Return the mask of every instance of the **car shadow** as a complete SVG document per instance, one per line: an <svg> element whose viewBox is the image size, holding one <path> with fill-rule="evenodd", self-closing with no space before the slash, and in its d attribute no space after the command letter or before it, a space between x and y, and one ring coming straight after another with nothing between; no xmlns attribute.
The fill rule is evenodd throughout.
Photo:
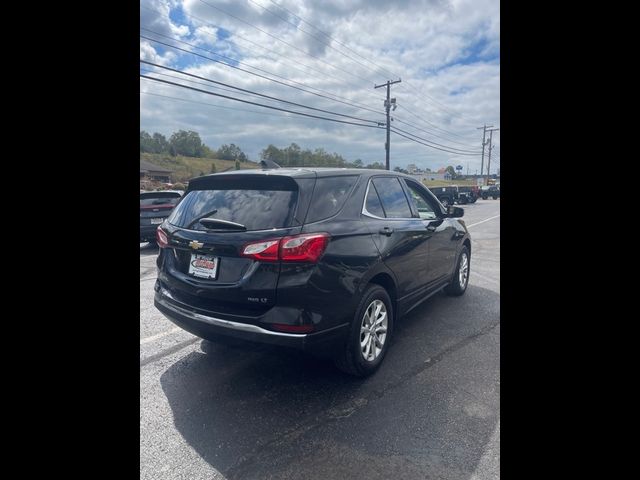
<svg viewBox="0 0 640 480"><path fill-rule="evenodd" d="M331 363L295 352L258 345L249 349L201 342L201 349L181 358L161 374L161 386L171 408L176 429L201 458L227 478L361 478L468 478L474 472L499 419L499 294L470 284L465 297L453 298L439 293L397 322L393 344L380 370L369 379L358 379L338 372Z"/></svg>
<svg viewBox="0 0 640 480"><path fill-rule="evenodd" d="M140 255L142 256L146 256L157 255L158 253L158 247L157 243L153 242L147 242L143 243L140 243Z"/></svg>

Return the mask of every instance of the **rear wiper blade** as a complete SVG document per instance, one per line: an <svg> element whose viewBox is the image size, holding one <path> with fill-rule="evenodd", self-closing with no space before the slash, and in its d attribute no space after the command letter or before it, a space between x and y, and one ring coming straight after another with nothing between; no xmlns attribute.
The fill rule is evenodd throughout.
<svg viewBox="0 0 640 480"><path fill-rule="evenodd" d="M247 229L245 225L238 223L225 220L210 218L203 218L199 220L199 223L209 230L214 230L229 229L233 230L246 231Z"/></svg>
<svg viewBox="0 0 640 480"><path fill-rule="evenodd" d="M204 214L198 216L193 219L187 226L188 230L190 228L197 223L202 219L214 214L217 213L218 209L214 209L214 210L208 212Z"/></svg>

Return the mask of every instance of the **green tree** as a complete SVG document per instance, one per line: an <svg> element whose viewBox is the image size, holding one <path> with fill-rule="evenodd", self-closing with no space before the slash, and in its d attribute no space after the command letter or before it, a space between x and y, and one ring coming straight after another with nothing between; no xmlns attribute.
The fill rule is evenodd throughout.
<svg viewBox="0 0 640 480"><path fill-rule="evenodd" d="M157 132L153 134L152 145L153 153L167 153L169 150L169 144L165 136Z"/></svg>
<svg viewBox="0 0 640 480"><path fill-rule="evenodd" d="M140 131L140 152L147 152L152 153L153 147L153 141L151 135L145 131Z"/></svg>
<svg viewBox="0 0 640 480"><path fill-rule="evenodd" d="M456 178L456 175L455 170L453 166L447 166L446 168L446 172L450 174L452 180Z"/></svg>
<svg viewBox="0 0 640 480"><path fill-rule="evenodd" d="M263 149L260 154L261 160L269 160L277 163L280 165L284 166L283 159L283 152L272 144L270 144L267 148Z"/></svg>
<svg viewBox="0 0 640 480"><path fill-rule="evenodd" d="M227 145L223 145L218 149L217 154L217 158L225 160L235 160L246 161L247 159L246 155L242 151L239 147L232 143L233 144Z"/></svg>
<svg viewBox="0 0 640 480"><path fill-rule="evenodd" d="M373 169L382 169L382 170L386 169L386 166L383 164L379 162L374 162L373 164L369 164L364 168Z"/></svg>
<svg viewBox="0 0 640 480"><path fill-rule="evenodd" d="M170 147L170 153L173 152L172 155L181 155L195 157L202 157L204 153L204 145L202 142L198 133L193 131L188 131L180 130L172 134L169 141Z"/></svg>
<svg viewBox="0 0 640 480"><path fill-rule="evenodd" d="M353 162L353 166L356 168L362 168L363 166L363 161L361 159L357 159Z"/></svg>

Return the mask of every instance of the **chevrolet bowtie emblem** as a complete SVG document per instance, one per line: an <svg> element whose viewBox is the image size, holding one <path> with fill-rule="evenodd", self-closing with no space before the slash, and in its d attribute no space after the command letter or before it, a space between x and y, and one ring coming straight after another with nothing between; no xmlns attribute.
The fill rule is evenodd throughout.
<svg viewBox="0 0 640 480"><path fill-rule="evenodd" d="M194 240L189 243L189 246L195 250L200 248L203 247L204 244L199 242L195 240Z"/></svg>

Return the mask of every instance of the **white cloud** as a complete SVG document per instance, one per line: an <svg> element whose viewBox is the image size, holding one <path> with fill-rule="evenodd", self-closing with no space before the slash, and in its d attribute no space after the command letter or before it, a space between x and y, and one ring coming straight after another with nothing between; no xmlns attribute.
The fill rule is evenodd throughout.
<svg viewBox="0 0 640 480"><path fill-rule="evenodd" d="M399 75L404 82L391 88L399 106L392 116L428 131L419 131L397 122L395 126L436 142L458 148L480 149L481 132L475 129L485 123L499 126L500 89L499 40L500 13L498 0L454 0L450 1L380 0L343 1L275 0L280 4L329 34L333 40L266 0L252 0L297 25L299 29L246 0L189 0L168 2L141 0L141 26L203 47L239 61L238 67L269 76L278 75L306 89L319 89L377 110L379 114L349 106L274 83L223 65L141 41L141 57L236 86L316 107L383 122L382 89L374 90L373 86ZM384 131L306 119L169 86L141 80L141 90L228 107L274 114L262 115L189 103L141 94L141 129L169 134L180 128L198 131L209 146L216 149L222 143L237 143L254 161L269 142L281 147L295 141L303 148L320 148L343 155L350 160L360 158L367 162L384 161ZM391 166L413 164L435 168L453 163L470 164L470 171L480 164L480 157L459 157L422 146L392 134ZM215 92L284 108L292 107L238 93L225 92L211 88ZM143 16L144 6L151 6L165 15ZM184 13L180 22L169 18L169 10ZM261 31L227 14L255 25ZM199 51L215 60L221 58ZM499 146L498 131L493 142ZM417 114L429 123L416 119Z"/></svg>

